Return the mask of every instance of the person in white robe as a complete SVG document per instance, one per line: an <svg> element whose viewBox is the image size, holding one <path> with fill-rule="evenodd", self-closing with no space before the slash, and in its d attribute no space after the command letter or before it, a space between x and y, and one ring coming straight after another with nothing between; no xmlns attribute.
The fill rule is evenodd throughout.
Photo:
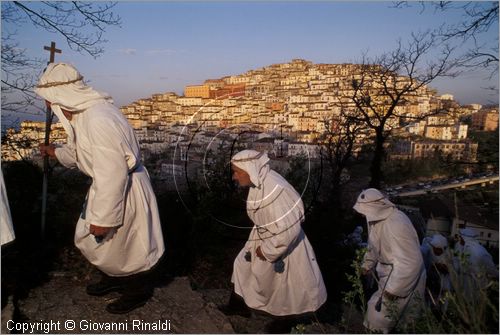
<svg viewBox="0 0 500 335"><path fill-rule="evenodd" d="M3 173L0 169L1 205L0 220L1 218L0 227L0 233L1 245L3 245L11 242L15 239L15 235L12 220L6 189L3 176Z"/></svg>
<svg viewBox="0 0 500 335"><path fill-rule="evenodd" d="M280 175L269 167L269 159L266 153L253 150L243 150L232 157L233 179L241 186L249 186L247 202L247 214L254 224L247 242L234 261L234 266L231 280L234 284L234 292L243 299L247 306L253 309L263 311L276 316L296 315L316 311L327 300L327 293L313 249L301 227L304 217L304 207L300 196L292 186Z"/></svg>
<svg viewBox="0 0 500 335"><path fill-rule="evenodd" d="M157 205L148 174L141 162L139 146L133 130L122 113L113 104L111 97L95 90L83 82L83 78L76 68L71 65L63 63L53 63L48 65L40 79L35 92L43 98L62 124L67 134L67 144L57 147L51 144L47 146L40 144L41 153L55 158L67 168L77 168L93 179L83 209L77 224L74 238L75 244L89 261L103 272L103 279L98 283L89 285L86 292L92 295L102 295L112 291L123 290L122 296L105 308L112 313L124 313L143 305L152 294L152 288L146 279L164 252L164 243Z"/></svg>
<svg viewBox="0 0 500 335"><path fill-rule="evenodd" d="M427 275L427 285L431 305L437 307L443 312L446 311L448 303L445 294L451 290L450 268L452 265L452 259L448 247L448 241L442 234L435 234L430 237L425 237L422 243L421 248Z"/></svg>
<svg viewBox="0 0 500 335"><path fill-rule="evenodd" d="M354 208L357 212L365 216L368 227L368 249L364 257L362 267L365 274L374 276L376 271L378 288L368 301L364 324L369 330L387 333L399 324L403 324L409 316L407 312L417 310L418 303L424 300L426 274L417 233L408 217L402 212L377 189L371 188L361 192L356 201Z"/></svg>
<svg viewBox="0 0 500 335"><path fill-rule="evenodd" d="M479 234L477 230L470 227L459 229L458 241L455 245L455 251L454 266L456 271L459 276L460 281L466 300L473 301L478 298L478 290L485 290L489 283L493 279L498 279L499 275L498 269L495 264L491 255L478 241Z"/></svg>

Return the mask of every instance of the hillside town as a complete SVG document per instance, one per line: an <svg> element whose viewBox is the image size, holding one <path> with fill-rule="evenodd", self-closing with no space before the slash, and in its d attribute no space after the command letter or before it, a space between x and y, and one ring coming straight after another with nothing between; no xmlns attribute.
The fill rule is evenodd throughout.
<svg viewBox="0 0 500 335"><path fill-rule="evenodd" d="M153 162L149 166L150 172L156 179L164 182L169 189L186 188L185 176L200 178L219 152L236 141L244 147L267 152L276 164L294 157L307 157L315 163L319 160L324 143L324 134L329 131L326 127L330 119L338 119L342 111L356 108L351 98L353 94L353 81L362 77L363 66L354 64L315 64L298 58L288 63L272 65L238 75L206 80L201 84L186 86L183 97L171 92L154 94L148 98L141 99L120 108L134 129L142 150L143 160ZM387 147L387 159L409 161L433 157L438 153L451 161L473 163L477 161L478 144L468 137L468 131L498 131L498 108L475 104L462 106L456 102L450 94L437 96L435 90L424 86L408 97L404 104L398 107L400 117L390 119L392 130L392 141ZM2 160L9 161L24 159L40 160L36 144L44 140L45 122L23 121L19 130L9 129L2 144ZM445 208L443 204L424 206L429 209L423 212L431 232L442 213L432 212L432 208ZM498 243L498 226L485 225L485 242L495 247ZM358 133L354 145L354 155L362 155L363 146L372 133L367 131ZM51 138L54 143L64 143L66 135L60 122L52 125ZM451 223L459 219L452 206L448 204L447 234L451 234L457 225ZM389 187L386 191L391 197L398 193Z"/></svg>
<svg viewBox="0 0 500 335"><path fill-rule="evenodd" d="M244 130L254 133L253 146L260 150L266 150L273 156L278 157L306 154L311 158L317 158L322 143L321 136L326 132L325 121L340 115L342 109L354 109L354 104L349 98L353 93L352 80L361 77L362 65L350 64L316 64L297 58L288 63L276 64L242 74L207 80L202 84L186 86L183 97L171 92L154 94L148 98L141 99L120 108L135 130L144 154L160 154L177 147L179 158L186 159L187 147L194 159L206 150L208 145L214 150L219 142L232 137ZM448 94L437 96L436 91L428 87L422 87L416 94L409 96L404 105L398 107L400 118L391 119L392 125L398 135L398 141L390 148L389 157L407 159L422 158L432 155L436 150L457 160L476 161L478 144L470 140L467 135L469 129L492 131L498 128L498 109L476 104L461 106ZM7 161L36 156L34 148L24 144L22 140L43 138L45 129L44 122L23 121L18 132L12 129L8 131L10 141L2 143L2 159ZM59 122L52 126L51 138L56 142L65 142L65 135ZM368 133L357 137L357 144L363 143ZM468 118L470 126L463 122Z"/></svg>

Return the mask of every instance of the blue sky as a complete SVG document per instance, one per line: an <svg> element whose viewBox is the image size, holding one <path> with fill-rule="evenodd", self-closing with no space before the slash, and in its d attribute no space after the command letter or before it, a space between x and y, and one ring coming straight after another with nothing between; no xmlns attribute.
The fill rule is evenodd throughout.
<svg viewBox="0 0 500 335"><path fill-rule="evenodd" d="M17 28L20 45L32 56L47 58L49 54L42 48L53 40L63 51L63 55L56 55L56 61L73 63L95 88L110 93L118 106L130 103L139 98L149 97L153 94L171 91L181 94L185 85L202 83L206 79L238 74L275 63L287 62L295 58L301 58L317 63L339 63L359 61L364 50L374 57L394 48L398 38L407 39L411 32L434 28L445 22L458 22L461 18L458 12L436 13L428 9L421 14L418 4L410 8L399 9L391 8L392 2L373 1L369 2L179 2L131 2L118 2L114 10L122 19L122 27L108 27L105 37L109 42L104 45L105 53L97 59L71 51L62 38L24 25ZM488 80L487 74L476 71L451 80L439 80L429 86L439 89L439 94L450 93L461 103L498 103L498 94L481 88L498 84L498 75ZM493 41L498 38L498 27L487 37ZM10 28L4 24L1 29Z"/></svg>

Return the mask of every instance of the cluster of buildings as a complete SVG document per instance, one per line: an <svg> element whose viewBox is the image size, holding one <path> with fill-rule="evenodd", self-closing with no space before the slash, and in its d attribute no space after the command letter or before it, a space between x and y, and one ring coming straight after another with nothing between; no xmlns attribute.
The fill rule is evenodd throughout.
<svg viewBox="0 0 500 335"><path fill-rule="evenodd" d="M339 115L342 108L355 108L351 98L354 92L353 81L361 76L363 65L353 64L315 64L298 58L288 63L272 65L238 75L206 80L203 84L186 86L183 97L171 92L153 95L149 98L141 99L120 108L134 129L145 153L159 155L173 149L181 160L196 159L209 148L215 150L222 144L239 137L241 133L252 134L249 146L266 151L277 157L305 154L312 158L317 157L319 140L326 130L325 121ZM424 158L438 150L457 159L475 160L478 145L467 139L468 126L460 121L467 117L472 119L471 125L477 129L490 130L498 128L498 110L483 110L480 105L459 106L450 95L437 96L435 91L424 86L406 98L404 105L398 107L398 115L404 115L410 119L436 111L446 111L413 123L406 121L406 127L400 128L398 136L401 140L391 147L390 155L394 158ZM2 160L13 160L33 156L34 150L28 146L17 146L23 138L43 139L44 123L24 121L19 131L9 130L10 143L2 143ZM53 142L64 142L65 135L60 124L54 124L52 134ZM360 136L359 143L366 142L366 138ZM400 120L395 119L390 122L401 124Z"/></svg>

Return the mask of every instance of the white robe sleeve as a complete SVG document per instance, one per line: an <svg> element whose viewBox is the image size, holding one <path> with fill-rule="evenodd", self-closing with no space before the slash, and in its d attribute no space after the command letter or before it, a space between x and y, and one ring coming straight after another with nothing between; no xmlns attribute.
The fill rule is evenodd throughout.
<svg viewBox="0 0 500 335"><path fill-rule="evenodd" d="M301 224L303 220L303 214L304 212L302 200L298 197L292 191L285 188L272 204L262 210L264 215L260 216L266 220L265 222L260 222L260 224L265 225L268 230L273 233L272 237L266 238L261 241L261 250L266 259L271 262L278 260L282 256L292 247L302 231Z"/></svg>
<svg viewBox="0 0 500 335"><path fill-rule="evenodd" d="M86 220L93 225L105 227L112 227L121 225L123 219L127 188L129 177L125 154L121 146L125 145L120 132L113 120L109 118L97 118L92 120L88 130L91 146L93 181L89 194L94 196L88 201L92 201L92 205L88 211Z"/></svg>
<svg viewBox="0 0 500 335"><path fill-rule="evenodd" d="M386 287L386 291L399 297L407 297L414 289L420 277L423 265L423 261L416 233L411 223L404 214L400 213L391 217L392 220L400 220L405 222L391 224L385 232L385 237L382 243L389 243L391 250L391 262L393 265L392 273L387 281Z"/></svg>
<svg viewBox="0 0 500 335"><path fill-rule="evenodd" d="M75 168L76 166L77 161L76 156L76 151L72 147L65 145L62 146L55 149L55 153L56 157L60 163L64 166L68 168Z"/></svg>

